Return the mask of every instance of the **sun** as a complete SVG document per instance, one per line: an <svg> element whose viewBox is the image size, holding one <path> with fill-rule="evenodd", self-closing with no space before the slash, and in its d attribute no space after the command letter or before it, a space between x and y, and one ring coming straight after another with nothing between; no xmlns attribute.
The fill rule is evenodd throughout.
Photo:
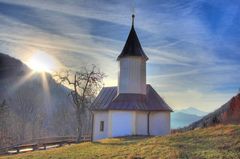
<svg viewBox="0 0 240 159"><path fill-rule="evenodd" d="M46 53L42 51L36 51L36 53L35 51L29 59L28 59L26 63L33 71L38 72L46 72L50 73L54 71L56 68L56 61L53 57Z"/></svg>

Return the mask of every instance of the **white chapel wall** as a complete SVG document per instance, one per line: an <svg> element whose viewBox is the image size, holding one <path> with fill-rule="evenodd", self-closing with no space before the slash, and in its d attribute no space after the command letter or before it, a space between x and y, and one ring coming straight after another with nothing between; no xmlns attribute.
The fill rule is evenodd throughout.
<svg viewBox="0 0 240 159"><path fill-rule="evenodd" d="M119 85L118 92L121 93L131 93L146 94L146 63L144 59L140 57L128 57L120 59L120 66L119 81L118 79Z"/></svg>
<svg viewBox="0 0 240 159"><path fill-rule="evenodd" d="M114 111L109 111L109 120L112 120L108 123L110 123L109 127L110 127L109 137L115 137L122 136L133 135L135 130L135 112L133 111L118 111L112 110Z"/></svg>
<svg viewBox="0 0 240 159"><path fill-rule="evenodd" d="M109 137L108 136L108 111L95 111L94 114L93 129L93 139L94 141L97 140L105 138ZM100 131L100 122L103 121L104 121L104 131Z"/></svg>
<svg viewBox="0 0 240 159"><path fill-rule="evenodd" d="M150 135L166 135L170 133L170 112L166 112L162 111L164 112L151 112L150 115Z"/></svg>
<svg viewBox="0 0 240 159"><path fill-rule="evenodd" d="M148 128L147 121L147 112L143 111L137 111L136 116L136 134L139 135L148 135L147 128Z"/></svg>

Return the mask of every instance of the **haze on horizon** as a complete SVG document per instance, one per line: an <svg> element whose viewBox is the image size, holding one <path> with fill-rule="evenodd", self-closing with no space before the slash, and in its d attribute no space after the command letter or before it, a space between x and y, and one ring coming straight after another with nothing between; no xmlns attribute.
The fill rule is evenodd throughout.
<svg viewBox="0 0 240 159"><path fill-rule="evenodd" d="M131 21L131 17L134 5L135 21L135 27L142 46L149 59L147 66L147 82L152 84L163 98L175 109L185 108L190 106L205 111L211 111L219 107L236 94L240 85L240 65L239 61L240 57L240 26L240 2L236 0L227 1L223 0L193 0L195 1L184 0L180 1L176 0L164 1L166 0L143 0L135 1L133 6L133 1L111 1L77 0L61 1L57 0L45 1L35 0L31 1L19 0L0 0L0 52L8 54L21 60L26 63L32 57L40 52L48 55L43 57L51 57L50 61L56 61L55 65L50 67L57 70L63 68L77 70L86 65L96 64L104 72L109 76L105 80L105 86L117 85L118 67L116 59L122 50L130 29Z"/></svg>

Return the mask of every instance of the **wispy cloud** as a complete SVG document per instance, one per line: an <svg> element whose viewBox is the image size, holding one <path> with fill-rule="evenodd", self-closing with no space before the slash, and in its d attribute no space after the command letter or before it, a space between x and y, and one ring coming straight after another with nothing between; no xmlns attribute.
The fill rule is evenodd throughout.
<svg viewBox="0 0 240 159"><path fill-rule="evenodd" d="M238 1L234 1L230 3L223 0L215 1L201 0L191 1L185 0L181 1L177 0L165 1L152 0L154 1L136 1L135 5L136 21L136 29L145 52L149 56L148 67L148 75L147 79L174 107L201 106L206 109L210 110L215 108L226 101L226 99L235 94L240 84L239 80L240 76L238 73L240 69L239 58L240 60L239 46L240 38L240 18L240 5ZM97 64L109 76L105 79L106 85L117 85L118 66L116 62L116 57L120 53L128 34L130 27L130 15L132 12L132 2L128 1L116 1L72 0L66 1L52 0L50 1L0 0L0 51L14 56L23 60L36 49L40 49L56 57L65 67L77 70L84 65Z"/></svg>

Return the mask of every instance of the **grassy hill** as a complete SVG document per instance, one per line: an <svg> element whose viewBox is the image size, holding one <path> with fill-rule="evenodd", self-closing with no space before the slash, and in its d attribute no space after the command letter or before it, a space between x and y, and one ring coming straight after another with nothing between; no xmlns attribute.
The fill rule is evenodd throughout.
<svg viewBox="0 0 240 159"><path fill-rule="evenodd" d="M60 148L52 149L44 151L36 151L23 154L14 155L10 156L6 156L0 157L0 159L6 158L9 159L52 159L63 159L67 158L74 159L82 158L80 159L89 158L156 158L167 159L182 158L207 159L211 158L214 159L218 158L239 159L240 157L240 125L231 125L223 126L218 126L202 129L195 129L195 130L182 133L178 133L163 137L148 137L150 138L132 137L120 138L106 139L99 142L90 143L90 142L66 146Z"/></svg>
<svg viewBox="0 0 240 159"><path fill-rule="evenodd" d="M238 94L232 97L229 101L224 104L219 108L213 112L208 114L199 120L193 123L186 127L182 128L183 131L188 130L192 130L196 128L214 126L212 125L221 124L239 124L240 122L240 93L238 93Z"/></svg>

